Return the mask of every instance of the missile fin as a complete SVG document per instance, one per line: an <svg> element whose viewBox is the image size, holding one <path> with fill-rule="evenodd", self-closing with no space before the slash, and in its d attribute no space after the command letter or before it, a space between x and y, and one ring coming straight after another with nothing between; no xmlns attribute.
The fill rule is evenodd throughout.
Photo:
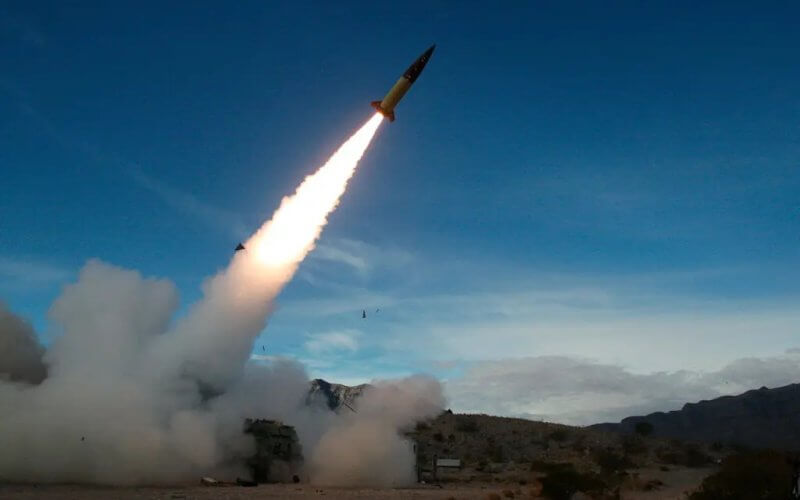
<svg viewBox="0 0 800 500"><path fill-rule="evenodd" d="M373 107L379 112L385 116L392 123L395 119L395 115L393 110L388 112L381 107L381 101L373 101L369 104Z"/></svg>

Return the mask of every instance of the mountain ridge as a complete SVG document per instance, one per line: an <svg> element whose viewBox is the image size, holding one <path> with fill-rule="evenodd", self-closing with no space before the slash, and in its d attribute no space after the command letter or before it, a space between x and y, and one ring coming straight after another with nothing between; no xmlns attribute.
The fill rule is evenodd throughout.
<svg viewBox="0 0 800 500"><path fill-rule="evenodd" d="M637 423L646 422L653 425L653 436L693 441L710 442L754 448L771 448L790 451L800 451L800 382L772 389L764 387L747 391L738 395L728 395L708 400L684 404L681 409L667 412L656 412L641 416L633 416L622 419L619 423L600 423L588 427L600 430L625 433L635 433Z"/></svg>
<svg viewBox="0 0 800 500"><path fill-rule="evenodd" d="M320 378L311 381L307 398L307 402L321 401L325 403L330 410L337 412L347 409L354 411L355 401L366 391L373 386L369 384L362 384L355 386L349 386L342 384L332 383Z"/></svg>

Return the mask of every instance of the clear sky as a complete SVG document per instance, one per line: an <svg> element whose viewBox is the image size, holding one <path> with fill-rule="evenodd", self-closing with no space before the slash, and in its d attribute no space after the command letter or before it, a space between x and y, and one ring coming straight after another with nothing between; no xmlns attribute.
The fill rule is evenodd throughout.
<svg viewBox="0 0 800 500"><path fill-rule="evenodd" d="M350 383L423 371L445 379L454 408L583 422L639 409L670 409L685 400L800 378L800 267L800 37L797 2L501 2L492 6L485 2L191 2L10 2L0 5L0 299L33 323L46 341L48 305L91 257L176 282L186 306L198 297L202 281L226 264L236 243L261 224L305 176L320 166L337 145L372 115L369 101L381 98L407 66L433 42L438 46L425 71L396 110L397 122L383 125L313 254L281 296L277 310L254 349L255 356L293 356L306 362L311 375Z"/></svg>

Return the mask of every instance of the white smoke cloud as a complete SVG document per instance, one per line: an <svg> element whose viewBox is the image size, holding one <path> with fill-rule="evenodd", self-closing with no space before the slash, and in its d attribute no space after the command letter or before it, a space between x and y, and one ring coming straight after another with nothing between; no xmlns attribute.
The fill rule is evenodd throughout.
<svg viewBox="0 0 800 500"><path fill-rule="evenodd" d="M441 391L433 381L410 380L380 386L365 404L367 409L354 420L305 404L310 384L302 365L281 359L264 366L250 361L253 342L265 325L274 299L312 248L382 118L377 114L335 153L317 173L305 179L294 195L285 199L273 217L245 244L248 249L235 255L229 267L204 283L203 298L175 322L179 296L171 281L146 277L93 259L81 270L77 282L65 287L48 314L57 331L55 341L43 356L29 327L2 308L0 312L0 347L8 347L0 357L0 410L0 478L14 481L77 482L124 485L194 481L202 475L245 475L243 459L253 452L254 442L242 433L245 418L277 418L295 426L307 456L317 457L317 448L336 449L336 429L359 434L362 427L370 437L360 450L369 459L353 458L347 485L374 477L354 469L394 464L402 454L398 429L441 408ZM314 462L310 479L331 477L324 463ZM390 455L381 459L385 442L393 443ZM394 483L400 480L391 469L383 477ZM42 356L49 369L44 379ZM402 460L414 460L407 449Z"/></svg>
<svg viewBox="0 0 800 500"><path fill-rule="evenodd" d="M440 383L432 377L415 376L395 381L375 381L357 402L355 412L345 414L322 436L311 457L310 466L314 483L338 486L352 484L376 486L397 486L412 483L415 479L413 444L402 436L402 431L407 430L417 420L434 417L443 410L445 402Z"/></svg>
<svg viewBox="0 0 800 500"><path fill-rule="evenodd" d="M139 273L92 260L81 271L77 282L67 287L50 309L50 318L62 332L44 356L50 368L49 376L39 385L0 382L0 468L0 477L24 481L82 482L125 485L193 481L203 475L246 475L241 460L253 452L253 443L241 433L244 418L273 418L295 425L310 466L305 476L315 482L329 484L400 484L413 480L413 454L399 430L420 419L434 415L444 407L441 389L435 379L419 378L380 383L363 398L356 414L337 415L324 408L305 405L310 382L302 366L291 360L274 360L269 364L241 362L236 379L225 386L220 396L204 402L201 388L189 372L163 370L153 373L153 350L172 334L170 323L178 303L175 287L166 280L143 278ZM7 340L8 316L5 312L3 338ZM186 359L180 355L170 360L157 358L174 364ZM338 453L346 453L347 461L333 459ZM25 349L5 352L24 353ZM25 334L32 339L30 327Z"/></svg>

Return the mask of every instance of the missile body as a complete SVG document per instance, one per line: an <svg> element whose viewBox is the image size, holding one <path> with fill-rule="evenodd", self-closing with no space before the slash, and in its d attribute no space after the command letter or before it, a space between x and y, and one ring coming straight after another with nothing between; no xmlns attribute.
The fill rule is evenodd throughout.
<svg viewBox="0 0 800 500"><path fill-rule="evenodd" d="M435 44L428 49L416 60L412 64L398 80L395 84L381 101L374 101L370 104L391 121L395 120L394 108L406 93L422 71L430 58L435 48Z"/></svg>

